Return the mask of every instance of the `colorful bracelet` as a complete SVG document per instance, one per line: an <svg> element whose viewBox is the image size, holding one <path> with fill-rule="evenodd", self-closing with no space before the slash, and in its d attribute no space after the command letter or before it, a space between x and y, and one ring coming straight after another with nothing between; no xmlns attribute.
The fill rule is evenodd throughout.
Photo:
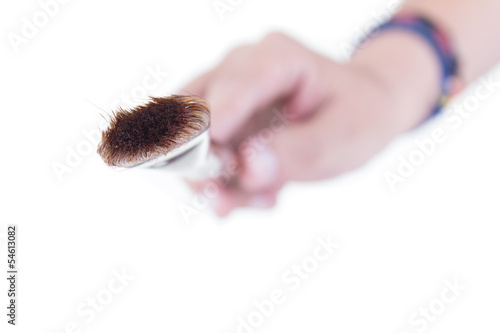
<svg viewBox="0 0 500 333"><path fill-rule="evenodd" d="M377 27L363 40L361 44L375 35L383 31L393 29L405 30L418 35L428 42L438 57L441 67L441 95L436 106L429 117L431 117L438 114L451 98L463 88L462 82L458 76L458 63L455 55L448 35L441 30L430 21L422 16L406 13L399 13L386 22Z"/></svg>

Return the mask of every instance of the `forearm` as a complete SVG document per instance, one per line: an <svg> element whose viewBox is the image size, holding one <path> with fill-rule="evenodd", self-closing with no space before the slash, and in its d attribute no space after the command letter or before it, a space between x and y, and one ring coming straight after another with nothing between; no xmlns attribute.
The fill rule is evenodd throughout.
<svg viewBox="0 0 500 333"><path fill-rule="evenodd" d="M403 11L420 13L430 18L433 22L447 31L453 43L459 63L460 77L465 83L469 83L495 65L500 59L500 0L411 0L403 6Z"/></svg>
<svg viewBox="0 0 500 333"><path fill-rule="evenodd" d="M369 40L361 50L355 54L350 65L377 77L394 92L394 99L399 106L391 121L395 132L403 132L417 125L427 117L435 106L441 93L441 66L435 52L427 41L413 33L402 31L388 30ZM497 63L500 59L500 17L500 0L417 0L409 2L402 7L403 12L419 14L429 18L432 22L446 32L453 45L459 64L459 77L466 84L471 82Z"/></svg>

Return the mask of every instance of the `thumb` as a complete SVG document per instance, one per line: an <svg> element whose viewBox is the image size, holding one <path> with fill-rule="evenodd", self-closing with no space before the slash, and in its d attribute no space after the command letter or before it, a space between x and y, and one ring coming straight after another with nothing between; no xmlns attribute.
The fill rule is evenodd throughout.
<svg viewBox="0 0 500 333"><path fill-rule="evenodd" d="M260 141L259 137L253 137L240 145L241 159L241 172L238 179L240 187L245 191L251 193L256 193L271 190L275 188L279 188L282 184L280 175L283 164L278 158L274 148L269 143Z"/></svg>
<svg viewBox="0 0 500 333"><path fill-rule="evenodd" d="M322 106L308 118L283 123L282 127L270 126L261 130L237 148L240 156L241 171L238 180L242 189L250 193L264 192L274 189L278 189L287 181L314 181L329 178L359 166L383 146L384 140L379 140L376 135L369 135L357 118L349 115L353 109L346 107L340 107L327 103Z"/></svg>
<svg viewBox="0 0 500 333"><path fill-rule="evenodd" d="M297 122L287 122L287 118L283 118L285 122L280 127L272 126L263 129L242 143L238 148L240 159L241 170L238 181L242 189L250 193L255 193L278 189L288 180L312 180L323 175L321 163L326 150L325 145L327 138L319 123L322 117L314 117L310 120Z"/></svg>

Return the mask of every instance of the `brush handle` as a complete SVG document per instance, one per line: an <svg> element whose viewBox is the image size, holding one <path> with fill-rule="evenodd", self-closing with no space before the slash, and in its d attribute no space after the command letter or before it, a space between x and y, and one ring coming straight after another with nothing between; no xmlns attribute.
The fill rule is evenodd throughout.
<svg viewBox="0 0 500 333"><path fill-rule="evenodd" d="M196 181L204 180L219 177L222 170L222 162L220 158L216 154L211 151L209 151L206 157L204 164L198 169L186 175L186 178Z"/></svg>

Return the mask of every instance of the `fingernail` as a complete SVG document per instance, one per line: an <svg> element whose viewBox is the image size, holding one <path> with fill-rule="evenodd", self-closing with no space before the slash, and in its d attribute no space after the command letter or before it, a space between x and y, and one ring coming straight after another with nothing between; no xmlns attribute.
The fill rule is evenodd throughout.
<svg viewBox="0 0 500 333"><path fill-rule="evenodd" d="M256 154L247 158L247 168L245 178L245 187L250 190L260 190L265 189L276 182L279 170L278 160L276 155L269 146L265 145L258 150L257 150Z"/></svg>
<svg viewBox="0 0 500 333"><path fill-rule="evenodd" d="M273 202L272 201L268 196L261 195L257 195L251 197L248 202L248 206L250 207L257 208L269 208L273 206Z"/></svg>
<svg viewBox="0 0 500 333"><path fill-rule="evenodd" d="M215 212L218 212L222 210L222 204L223 204L221 199L220 196L215 196L217 197L212 198L210 202L210 204Z"/></svg>

